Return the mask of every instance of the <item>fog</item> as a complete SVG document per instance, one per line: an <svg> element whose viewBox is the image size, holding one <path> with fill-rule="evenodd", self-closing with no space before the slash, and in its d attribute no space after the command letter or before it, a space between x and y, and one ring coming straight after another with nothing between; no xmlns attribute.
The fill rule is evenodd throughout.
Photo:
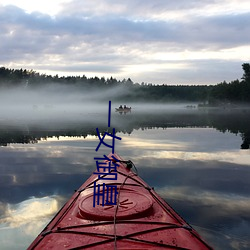
<svg viewBox="0 0 250 250"><path fill-rule="evenodd" d="M25 122L29 123L44 122L52 122L64 120L89 120L92 114L107 114L108 110L108 102L107 106L100 97L102 95L97 91L85 92L81 92L77 89L73 89L69 87L53 85L48 87L32 89L27 89L19 88L2 90L0 93L0 122Z"/></svg>
<svg viewBox="0 0 250 250"><path fill-rule="evenodd" d="M79 92L77 89L71 89L70 87L62 86L57 86L56 85L49 87L45 88L29 89L23 89L19 88L2 90L0 94L0 98L1 114L8 117L10 116L12 117L21 116L33 118L33 114L35 117L52 112L54 115L59 114L58 112L70 111L76 113L92 111L102 108L102 105L97 105L100 93L96 92L84 93ZM25 111L20 114L19 112L20 110ZM91 106L87 106L85 105L91 103ZM15 113L9 113L10 110ZM26 110L29 113L25 113Z"/></svg>
<svg viewBox="0 0 250 250"><path fill-rule="evenodd" d="M53 84L45 87L41 87L33 89L27 88L0 89L0 123L10 122L14 123L23 122L32 123L63 121L82 121L101 120L101 116L106 124L108 117L108 101L114 99L117 101L112 101L112 114L115 113L115 108L121 105L127 105L128 107L132 107L132 113L142 113L152 111L156 112L164 110L173 111L184 110L187 104L168 104L168 105L148 103L134 103L129 100L118 102L119 97L125 94L130 95L126 88L120 86L107 90L88 90L60 84L60 85Z"/></svg>

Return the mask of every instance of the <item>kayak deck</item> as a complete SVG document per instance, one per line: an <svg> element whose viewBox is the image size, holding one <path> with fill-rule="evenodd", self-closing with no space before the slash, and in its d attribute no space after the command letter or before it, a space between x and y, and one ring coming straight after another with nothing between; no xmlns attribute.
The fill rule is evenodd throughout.
<svg viewBox="0 0 250 250"><path fill-rule="evenodd" d="M96 174L91 175L89 179L76 191L72 197L38 236L28 249L115 249L203 249L213 249L203 241L197 232L186 222L149 186L134 172L131 169L131 162L122 160L117 154L110 154L108 158L114 157L119 160L117 170L117 180L107 180L99 179ZM116 185L118 190L117 201L117 205L97 205L93 208L93 202L95 201L94 190L96 184L103 184ZM105 177L109 172L102 171L102 176Z"/></svg>

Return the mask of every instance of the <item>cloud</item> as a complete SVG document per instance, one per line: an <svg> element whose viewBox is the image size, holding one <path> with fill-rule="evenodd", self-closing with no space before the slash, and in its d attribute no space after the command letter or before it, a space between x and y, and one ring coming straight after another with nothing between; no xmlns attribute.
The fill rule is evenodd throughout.
<svg viewBox="0 0 250 250"><path fill-rule="evenodd" d="M147 0L143 1L139 0L127 0L126 2L122 1L118 2L114 0L107 0L103 1L93 0L87 0L83 2L78 0L68 2L64 4L65 8L60 12L66 15L76 15L89 17L98 16L113 16L126 17L128 16L132 18L142 20L157 19L166 18L170 20L173 18L182 18L194 14L199 15L205 11L203 10L213 9L213 7L219 8L221 4L225 10L225 5L230 5L228 4L234 1L227 1L223 0L219 1L209 1L207 0L203 1L193 0L187 1L183 0L175 1L167 1L157 0L153 1ZM247 1L245 0L241 3L247 3Z"/></svg>
<svg viewBox="0 0 250 250"><path fill-rule="evenodd" d="M42 230L45 226L52 218L56 213L62 205L62 198L58 196L45 196L47 197L37 198L33 197L23 201L17 204L5 204L5 210L3 214L0 218L0 232L1 249L26 249L29 245ZM15 236L15 240L13 240L13 235Z"/></svg>
<svg viewBox="0 0 250 250"><path fill-rule="evenodd" d="M184 186L182 187L165 187L157 189L157 192L166 200L168 200L168 197L176 200L185 201L186 203L203 204L203 206L216 206L220 207L217 215L219 215L219 212L224 215L232 214L236 217L240 217L240 215L246 213L249 209L250 203L250 199L247 197L233 194L229 195L216 192L203 191L199 189L195 192L194 190Z"/></svg>
<svg viewBox="0 0 250 250"><path fill-rule="evenodd" d="M1 223L7 224L11 227L19 227L24 224L34 224L34 220L40 221L42 217L43 218L50 217L58 211L59 207L58 208L58 203L55 197L44 197L42 198L32 198L15 205L12 205L8 204L6 211L5 209L6 216L0 220ZM31 232L29 233L32 233L32 229Z"/></svg>
<svg viewBox="0 0 250 250"><path fill-rule="evenodd" d="M74 47L74 44L81 45L81 42L91 44L93 48L97 45L108 43L109 46L125 44L143 44L159 42L170 45L173 43L178 46L193 49L202 47L206 48L210 46L222 47L239 46L248 44L250 34L246 33L243 40L240 35L249 29L248 24L250 20L250 13L235 15L225 15L213 17L196 17L188 22L160 20L135 20L128 17L110 16L102 16L86 18L78 16L59 16L54 19L49 16L38 13L25 14L17 10L15 15L17 16L15 20L19 23L20 31L29 37L37 34L36 31L41 33L39 39L43 39L39 44L52 45L58 45L59 48L67 46L67 44L59 44L68 40L68 46ZM7 25L9 25L13 22L13 18L9 18ZM13 11L8 8L5 10L8 12ZM38 45L38 39L33 42ZM55 38L59 38L56 42ZM31 31L35 33L30 34Z"/></svg>
<svg viewBox="0 0 250 250"><path fill-rule="evenodd" d="M119 2L111 0L101 1L83 1L76 0L65 3L63 9L54 16L36 11L30 13L18 7L9 5L0 6L0 37L1 41L0 50L1 55L0 63L5 66L31 68L44 72L53 72L61 74L87 74L102 76L114 76L120 79L130 77L136 81L149 81L155 83L166 83L165 78L169 83L184 82L213 83L240 78L240 66L242 62L250 59L246 54L243 59L239 51L242 46L249 47L250 33L249 29L250 13L246 11L247 1L242 2L244 8L236 7L233 11L234 1L177 1L160 1L133 1ZM233 63L238 65L239 69L231 71L232 59L228 57L228 48L235 51ZM200 78L199 69L206 72L204 78ZM217 65L223 63L224 67L214 67L211 72L211 65ZM204 63L210 66L203 68ZM229 73L234 72L231 76L224 73ZM160 61L157 55L162 55ZM212 57L217 53L216 59ZM197 72L192 69L197 68ZM215 69L218 73L214 74Z"/></svg>

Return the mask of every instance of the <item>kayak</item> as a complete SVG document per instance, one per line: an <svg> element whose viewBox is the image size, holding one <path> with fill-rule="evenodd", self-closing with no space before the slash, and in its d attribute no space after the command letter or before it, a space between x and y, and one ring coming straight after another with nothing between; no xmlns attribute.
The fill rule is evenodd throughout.
<svg viewBox="0 0 250 250"><path fill-rule="evenodd" d="M55 216L27 249L36 249L120 249L124 250L141 249L190 249L194 250L203 249L212 249L190 225L144 181L138 176L136 168L132 162L123 160L117 153L107 155L107 159L102 160L102 168L98 168L98 172L94 172ZM111 192L111 186L115 192Z"/></svg>

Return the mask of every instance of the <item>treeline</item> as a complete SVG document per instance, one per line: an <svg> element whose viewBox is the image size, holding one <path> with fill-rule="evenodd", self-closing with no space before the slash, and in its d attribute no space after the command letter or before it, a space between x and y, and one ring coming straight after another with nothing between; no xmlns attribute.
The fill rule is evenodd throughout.
<svg viewBox="0 0 250 250"><path fill-rule="evenodd" d="M84 75L80 76L64 76L60 77L57 75L54 76L45 74L41 74L33 70L19 69L10 69L3 67L0 68L0 87L12 87L35 88L43 86L47 86L53 84L61 84L78 88L84 92L96 89L100 90L108 90L117 87L120 89L119 93L113 97L113 100L146 101L162 102L175 101L188 101L208 103L210 105L218 105L228 103L250 103L250 64L245 62L242 66L244 73L241 80L237 80L227 83L225 81L216 85L194 85L190 86L182 85L154 85L150 83L134 83L130 78L121 80L118 80L112 77L105 79L106 78L92 77L88 78Z"/></svg>
<svg viewBox="0 0 250 250"><path fill-rule="evenodd" d="M241 81L237 79L237 80L232 81L229 83L225 82L225 81L221 83L214 86L211 90L209 97L209 103L212 104L216 105L222 103L250 103L250 64L245 62L242 66L244 73L241 79Z"/></svg>

